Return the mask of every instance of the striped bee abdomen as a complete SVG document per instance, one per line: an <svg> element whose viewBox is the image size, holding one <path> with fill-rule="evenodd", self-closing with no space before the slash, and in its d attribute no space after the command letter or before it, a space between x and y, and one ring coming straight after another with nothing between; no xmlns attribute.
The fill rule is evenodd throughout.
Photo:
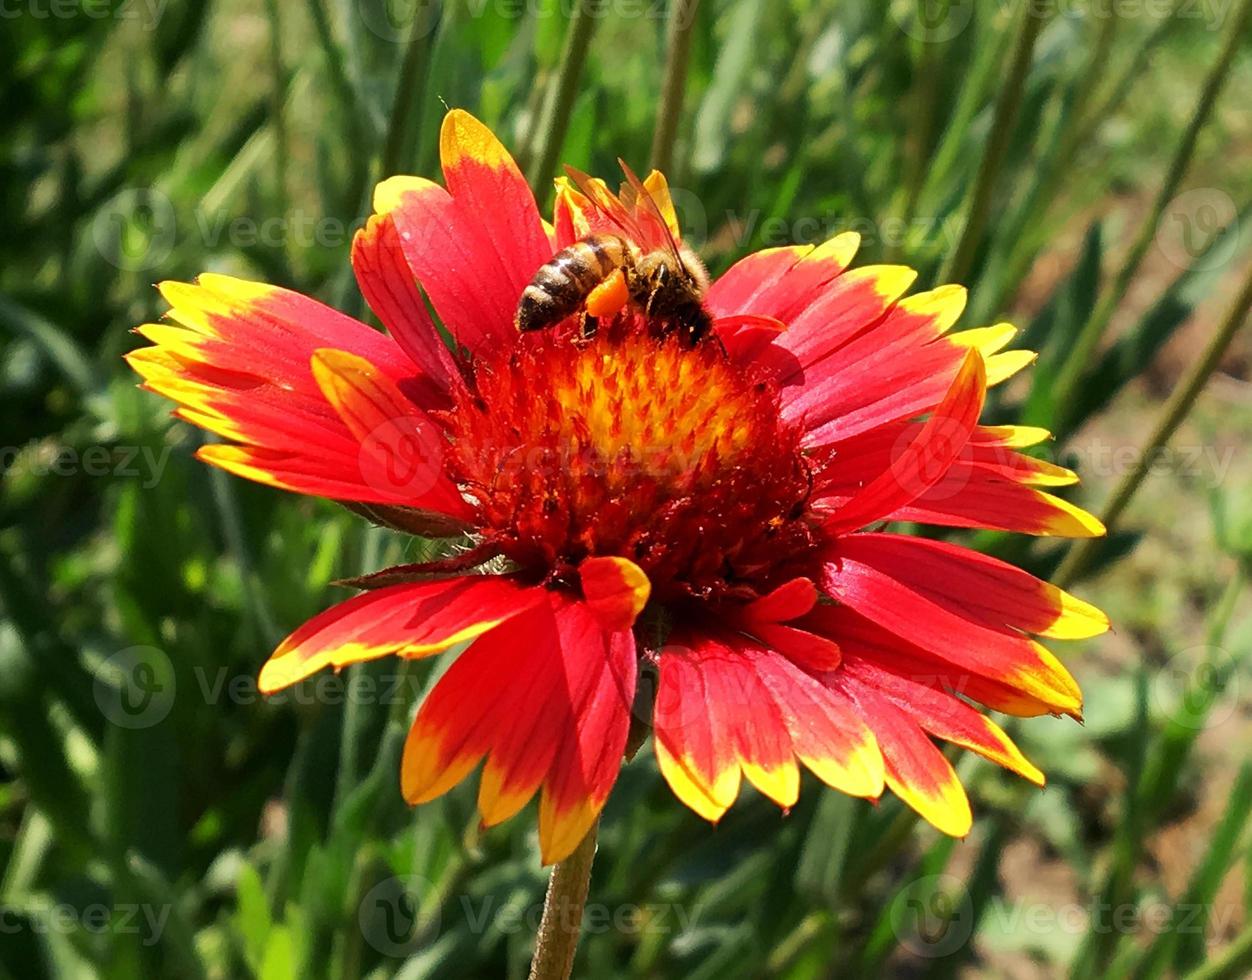
<svg viewBox="0 0 1252 980"><path fill-rule="evenodd" d="M555 324L577 311L591 292L614 270L630 263L631 255L628 245L618 236L603 234L588 236L563 249L538 270L521 295L515 319L519 331L541 329Z"/></svg>

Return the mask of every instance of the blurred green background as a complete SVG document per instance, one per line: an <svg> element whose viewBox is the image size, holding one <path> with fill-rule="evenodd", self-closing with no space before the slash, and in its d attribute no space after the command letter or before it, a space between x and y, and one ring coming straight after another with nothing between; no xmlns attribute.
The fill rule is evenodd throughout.
<svg viewBox="0 0 1252 980"><path fill-rule="evenodd" d="M1213 337L1246 319L1252 192L1252 45L1247 0L927 0L711 0L670 10L664 0L608 0L571 20L576 0L306 0L6 0L0 10L0 452L0 977L524 977L544 887L530 815L480 835L471 783L413 812L398 797L397 755L407 715L439 664L360 666L264 701L252 678L281 635L344 594L328 582L422 555L424 543L386 533L335 507L230 479L190 459L200 439L123 367L132 327L163 312L152 282L215 270L285 284L364 316L346 256L376 180L392 172L437 176L436 137L444 106L465 106L493 126L547 194L546 158L610 176L619 154L640 169L670 144L652 139L672 36L689 46L670 172L689 236L717 272L748 250L855 229L865 236L860 261L903 261L920 269L919 289L956 277L972 287L967 326L1012 319L1041 360L1001 392L984 419L1048 425L1059 438L1046 450L1085 476L1076 498L1099 512L1119 484L1135 492L1107 545L1087 555L1075 588L1111 613L1116 634L1059 650L1087 692L1087 724L1036 718L1014 729L1050 779L1043 794L972 758L960 763L977 812L972 837L956 843L912 823L894 798L872 807L809 784L788 817L749 791L715 831L672 799L646 749L626 770L607 807L577 975L593 977L1238 977L1252 974L1250 614L1244 571L1252 551L1252 395L1247 334ZM977 544L1051 575L1063 548L978 534ZM1163 450L1155 426L1170 393L1205 378L1201 397L1174 401L1183 421Z"/></svg>

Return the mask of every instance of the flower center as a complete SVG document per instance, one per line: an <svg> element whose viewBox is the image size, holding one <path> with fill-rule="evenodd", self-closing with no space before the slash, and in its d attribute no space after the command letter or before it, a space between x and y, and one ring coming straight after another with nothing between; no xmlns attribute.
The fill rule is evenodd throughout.
<svg viewBox="0 0 1252 980"><path fill-rule="evenodd" d="M475 364L472 387L452 414L454 475L481 506L485 523L506 555L523 566L560 578L589 555L619 555L637 562L650 577L657 598L748 596L760 591L813 549L815 533L805 514L810 478L798 446L799 432L779 419L776 391L731 363L715 340L690 345L675 337L656 337L639 316L627 314L585 341L549 330L523 335L496 360Z"/></svg>

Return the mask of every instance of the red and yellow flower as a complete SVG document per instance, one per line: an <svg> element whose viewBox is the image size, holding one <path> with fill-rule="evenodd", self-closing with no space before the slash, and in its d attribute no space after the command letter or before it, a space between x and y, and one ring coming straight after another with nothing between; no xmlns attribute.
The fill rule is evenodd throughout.
<svg viewBox="0 0 1252 980"><path fill-rule="evenodd" d="M448 559L383 571L363 581L366 590L300 626L261 669L261 689L273 692L319 671L390 655L419 659L467 644L416 713L402 763L402 793L415 804L440 796L482 764L478 801L484 824L506 821L538 793L542 859L558 861L577 845L605 804L633 735L650 731L659 770L682 802L714 822L735 802L743 778L785 810L797 801L801 765L835 790L874 800L888 787L941 831L964 836L972 822L966 793L934 738L968 748L1041 785L1044 776L975 704L1014 715L1081 714L1081 692L1070 674L1036 638L1089 638L1109 625L1098 609L1008 564L943 541L891 533L893 521L1076 537L1103 533L1095 518L1049 492L1076 476L1018 451L1047 437L1043 430L978 423L986 390L1029 364L1032 354L1004 349L1015 333L1007 324L950 333L966 297L957 285L906 296L915 273L898 265L849 268L859 239L844 233L821 245L765 249L738 262L706 290L715 336L694 342L662 329L634 304L597 305L599 330L587 337L575 322L520 335L513 324L522 289L558 249L613 224L605 202L628 210L639 238L681 234L663 176L650 174L644 197L585 193L560 180L553 223L545 223L516 164L495 137L469 114L451 111L440 135L445 185L405 176L383 182L351 252L358 284L386 334L289 290L206 273L196 284L163 283L169 322L138 328L153 344L128 356L148 387L178 403L175 415L222 437L197 455L224 470L283 489L335 499L397 530L456 540Z"/></svg>

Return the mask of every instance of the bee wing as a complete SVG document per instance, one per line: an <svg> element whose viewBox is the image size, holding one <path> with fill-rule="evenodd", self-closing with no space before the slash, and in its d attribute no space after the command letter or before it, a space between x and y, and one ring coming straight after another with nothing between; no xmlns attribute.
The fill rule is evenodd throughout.
<svg viewBox="0 0 1252 980"><path fill-rule="evenodd" d="M593 205L602 214L632 241L638 243L646 241L646 237L634 217L618 198L601 183L594 180L587 174L566 164L565 169L567 174L580 191Z"/></svg>
<svg viewBox="0 0 1252 980"><path fill-rule="evenodd" d="M642 205L644 210L660 229L664 237L666 245L676 262L676 268L680 270L685 268L678 245L671 231L668 223L652 195L635 173L623 159L618 158L618 162L628 181L623 187L622 199L625 200L629 191L630 205L636 207Z"/></svg>

